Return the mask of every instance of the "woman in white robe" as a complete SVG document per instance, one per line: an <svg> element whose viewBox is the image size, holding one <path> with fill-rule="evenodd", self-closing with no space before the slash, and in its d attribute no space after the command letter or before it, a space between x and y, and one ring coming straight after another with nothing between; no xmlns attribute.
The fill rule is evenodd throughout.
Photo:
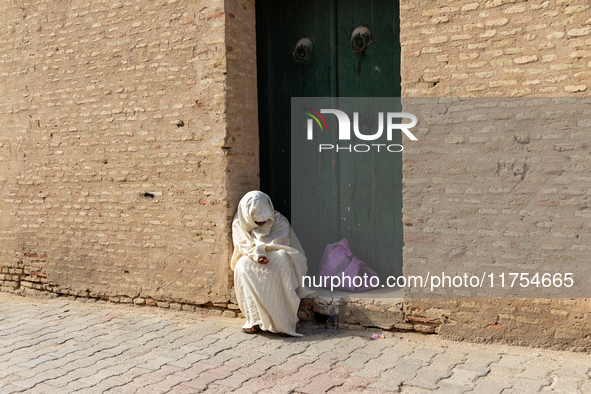
<svg viewBox="0 0 591 394"><path fill-rule="evenodd" d="M237 300L241 311L247 319L243 329L246 333L254 333L260 330L297 336L302 336L296 332L297 315L300 299L312 292L302 286L302 277L307 271L307 260L300 244L287 219L274 209L269 196L259 191L251 191L241 199L232 226L234 249L230 266L234 272L234 281Z"/></svg>

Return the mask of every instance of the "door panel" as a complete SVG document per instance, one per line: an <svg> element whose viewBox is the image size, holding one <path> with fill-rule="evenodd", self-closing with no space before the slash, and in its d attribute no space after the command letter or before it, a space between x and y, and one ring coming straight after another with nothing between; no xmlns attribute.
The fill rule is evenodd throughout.
<svg viewBox="0 0 591 394"><path fill-rule="evenodd" d="M321 155L309 150L297 151L297 157L291 157L290 142L291 97L345 97L400 97L400 56L397 2L381 0L364 0L272 2L268 0L258 0L257 5L257 33L259 81L259 115L261 147L261 189L270 195L277 209L289 218L309 258L309 272L314 275L325 245L347 237L354 253L382 276L402 274L402 242L401 202L402 178L401 154L377 155L344 155L328 151ZM371 31L372 43L361 53L354 52L351 45L351 34L362 25ZM305 61L297 62L292 55L296 44L302 37L312 40L313 51ZM292 159L306 164L297 166L302 172L294 175L307 180L290 193ZM336 118L326 115L329 130L337 130ZM334 135L320 133L319 139L335 144ZM297 209L290 215L291 199L297 202ZM360 113L361 118L376 117L375 113ZM385 108L385 112L398 112L399 108ZM320 101L314 108L329 108Z"/></svg>
<svg viewBox="0 0 591 394"><path fill-rule="evenodd" d="M377 154L371 155L354 154L340 157L339 166L341 181L339 185L340 217L340 233L347 237L354 253L382 276L392 275L401 273L395 266L401 267L401 234L402 230L401 215L401 189L402 185L401 166L401 155ZM337 40L338 44L337 75L338 97L396 97L400 95L399 66L400 51L397 42L394 26L395 14L394 1L342 1L337 8ZM353 32L359 27L366 27L371 35L371 42L364 51L358 53L353 51L351 41ZM360 118L375 117L377 111L389 112L397 111L398 108L377 108L373 113L359 113ZM377 131L377 122L372 119L374 126ZM398 163L390 163L395 159Z"/></svg>
<svg viewBox="0 0 591 394"><path fill-rule="evenodd" d="M261 189L270 195L277 210L290 219L290 165L291 161L290 142L290 120L289 113L291 97L305 97L336 96L336 68L335 45L336 41L334 29L335 2L304 0L284 2L273 2L269 0L257 1L257 32L259 83L259 115L261 150ZM314 46L312 54L305 62L296 62L292 54L298 39L306 37L312 41Z"/></svg>

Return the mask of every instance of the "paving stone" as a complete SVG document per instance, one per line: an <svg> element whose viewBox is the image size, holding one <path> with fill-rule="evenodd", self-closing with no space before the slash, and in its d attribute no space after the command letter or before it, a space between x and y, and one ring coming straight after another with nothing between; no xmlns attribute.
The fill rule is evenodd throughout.
<svg viewBox="0 0 591 394"><path fill-rule="evenodd" d="M422 348L424 347L418 348L418 347L413 349L413 351L410 355L402 357L402 360L412 360L421 362L430 363L435 356L440 354L444 352L444 349L438 348Z"/></svg>
<svg viewBox="0 0 591 394"><path fill-rule="evenodd" d="M0 369L0 379L2 379L10 375L14 374L18 374L22 371L26 371L27 369L23 367L16 365L12 365L14 366L7 366Z"/></svg>
<svg viewBox="0 0 591 394"><path fill-rule="evenodd" d="M354 373L353 375L370 378L376 378L380 376L382 372L392 368L397 364L399 359L407 355L411 354L413 350L417 345L413 343L405 341L401 341L392 346L384 349L381 356L367 362L362 370Z"/></svg>
<svg viewBox="0 0 591 394"><path fill-rule="evenodd" d="M222 366L228 362L229 361L234 361L234 356L231 350L227 350L229 351L224 351L219 353L212 357L208 357L208 358L201 361L201 363L207 364L212 366L213 367L218 367Z"/></svg>
<svg viewBox="0 0 591 394"><path fill-rule="evenodd" d="M327 357L321 357L311 364L307 364L303 366L294 374L285 379L300 382L304 385L308 383L315 376L328 371L331 369L332 365L336 363L336 360L333 360Z"/></svg>
<svg viewBox="0 0 591 394"><path fill-rule="evenodd" d="M369 342L366 338L354 337L346 341L339 342L336 347L328 352L322 354L333 359L345 360L350 357L351 352L364 346Z"/></svg>
<svg viewBox="0 0 591 394"><path fill-rule="evenodd" d="M42 355L32 360L18 364L16 365L21 366L27 368L33 368L38 365L47 361L49 361L54 359L56 358L46 355Z"/></svg>
<svg viewBox="0 0 591 394"><path fill-rule="evenodd" d="M209 336L213 338L221 339L225 339L232 335L235 335L237 332L237 330L233 328L226 327L215 333L208 335ZM250 334L240 333L245 336L248 335L253 335L251 334Z"/></svg>
<svg viewBox="0 0 591 394"><path fill-rule="evenodd" d="M174 358L163 356L158 356L142 364L137 365L137 367L147 369L153 370L157 370L159 369L164 365L168 364L177 360ZM146 355L147 358L150 358L150 355Z"/></svg>
<svg viewBox="0 0 591 394"><path fill-rule="evenodd" d="M501 359L497 361L490 364L490 367L496 366L504 368L517 369L515 370L524 371L525 367L524 363L535 358L531 356L521 356L509 354L501 354Z"/></svg>
<svg viewBox="0 0 591 394"><path fill-rule="evenodd" d="M552 372L554 375L558 375L576 377L581 379L581 380L589 378L588 374L591 370L591 366L589 363L590 360L585 360L578 357L574 357L573 359L569 359L570 362L567 364L563 364L559 369ZM584 362L587 361L587 363Z"/></svg>
<svg viewBox="0 0 591 394"><path fill-rule="evenodd" d="M125 358L121 358L117 360L117 362L113 364L116 364L106 368L106 370L114 372L115 374L114 376L122 375L123 374L130 371L132 369L137 367L137 362L135 361L131 361Z"/></svg>
<svg viewBox="0 0 591 394"><path fill-rule="evenodd" d="M339 362L338 365L356 368L361 369L365 368L366 364L370 361L375 359L381 355L381 353L375 355L363 352L355 353L354 351L348 359Z"/></svg>
<svg viewBox="0 0 591 394"><path fill-rule="evenodd" d="M30 369L25 368L19 371L18 374L19 375L24 379L33 377L41 373L54 369L55 368L45 363L36 366ZM1 379L5 381L6 378Z"/></svg>
<svg viewBox="0 0 591 394"><path fill-rule="evenodd" d="M337 380L324 377L316 377L307 385L303 387L295 389L297 393L298 392L309 394L321 394L325 393L332 388L336 386L339 386L343 383Z"/></svg>
<svg viewBox="0 0 591 394"><path fill-rule="evenodd" d="M104 352L109 354L113 356L117 356L134 347L132 345L125 343L121 343L123 344L119 344L113 348L105 349Z"/></svg>
<svg viewBox="0 0 591 394"><path fill-rule="evenodd" d="M0 394L7 394L21 392L25 391L27 388L11 384L8 385L1 388L0 389Z"/></svg>
<svg viewBox="0 0 591 394"><path fill-rule="evenodd" d="M338 365L356 368L360 369L364 368L367 362L376 358L382 355L383 350L389 345L380 341L372 341L360 348L353 351L347 359L338 363Z"/></svg>
<svg viewBox="0 0 591 394"><path fill-rule="evenodd" d="M186 377L190 379L195 379L205 371L213 368L212 366L204 364L198 363L187 369L176 372L175 375Z"/></svg>
<svg viewBox="0 0 591 394"><path fill-rule="evenodd" d="M253 350L245 354L241 354L239 355L233 359L234 361L242 363L246 365L250 365L258 360L263 358L267 354L257 351L258 350Z"/></svg>
<svg viewBox="0 0 591 394"><path fill-rule="evenodd" d="M277 364L278 363L266 360L258 360L254 364L247 367L242 368L235 371L230 376L225 379L217 381L216 384L219 385L226 386L234 388L238 388L245 382L252 378L257 377L265 373L268 369Z"/></svg>
<svg viewBox="0 0 591 394"><path fill-rule="evenodd" d="M21 387L28 389L33 387L38 384L56 378L61 375L54 372L43 372L45 373L38 374L32 377L26 379L13 382L12 384Z"/></svg>
<svg viewBox="0 0 591 394"><path fill-rule="evenodd" d="M591 393L591 381L586 381L588 382L584 382L581 387L581 392L584 393Z"/></svg>
<svg viewBox="0 0 591 394"><path fill-rule="evenodd" d="M307 357L317 358L324 354L328 352L329 353L340 343L347 340L349 338L339 337L332 338L326 338L322 341L317 342L312 346L308 346L305 352L301 353L302 356Z"/></svg>
<svg viewBox="0 0 591 394"><path fill-rule="evenodd" d="M514 383L512 388L507 390L503 391L503 394L524 394L537 393L544 387L550 385L551 382L546 380L540 380L520 378L514 378L513 381Z"/></svg>
<svg viewBox="0 0 591 394"><path fill-rule="evenodd" d="M66 356L72 353L79 351L83 349L83 347L79 345L68 345L63 348L59 350L53 351L47 353L48 356L53 358L54 359L61 359Z"/></svg>
<svg viewBox="0 0 591 394"><path fill-rule="evenodd" d="M194 394L199 393L202 391L200 390L179 384L168 391L168 394Z"/></svg>
<svg viewBox="0 0 591 394"><path fill-rule="evenodd" d="M339 366L334 364L331 369L327 372L317 376L322 377L334 379L343 382L348 378L352 377L352 373L357 370L350 367Z"/></svg>
<svg viewBox="0 0 591 394"><path fill-rule="evenodd" d="M559 363L554 359L548 356L540 356L528 361L524 364L525 368L522 372L516 375L516 378L521 378L535 380L542 380L546 379L551 372L556 370L560 368Z"/></svg>
<svg viewBox="0 0 591 394"><path fill-rule="evenodd" d="M170 391L172 387L176 386L183 382L190 380L189 378L184 377L177 375L170 375L163 380L157 383L140 388L135 394L161 394L166 393Z"/></svg>
<svg viewBox="0 0 591 394"><path fill-rule="evenodd" d="M32 388L25 391L26 394L43 394L56 393L56 390L60 390L54 386L49 385L44 383L39 383L41 384L38 384Z"/></svg>
<svg viewBox="0 0 591 394"><path fill-rule="evenodd" d="M229 377L233 372L243 367L245 365L233 362L229 362L224 365L220 367L207 370L199 374L197 378L184 382L183 385L194 388L202 390L206 389L208 385L216 381L225 379Z"/></svg>
<svg viewBox="0 0 591 394"><path fill-rule="evenodd" d="M96 385L107 378L108 378L118 374L112 370L102 369L97 371L97 372L86 378L81 378L80 380L85 383L89 383L91 385Z"/></svg>
<svg viewBox="0 0 591 394"><path fill-rule="evenodd" d="M483 380L500 383L512 382L516 374L522 372L518 369L514 369L498 367L491 363L490 372L478 380Z"/></svg>
<svg viewBox="0 0 591 394"><path fill-rule="evenodd" d="M448 351L434 356L428 366L423 367L422 370L443 373L450 373L456 366L464 361L466 357L465 353L459 352Z"/></svg>
<svg viewBox="0 0 591 394"><path fill-rule="evenodd" d="M310 357L296 356L291 357L283 363L277 365L271 368L270 371L272 373L276 373L280 371L285 375L295 374L299 369L305 365L313 363L315 359Z"/></svg>
<svg viewBox="0 0 591 394"><path fill-rule="evenodd" d="M221 375L209 371L202 373L199 377L183 383L183 385L194 388L200 390L205 390L208 386L210 384L216 381L226 378L226 375Z"/></svg>
<svg viewBox="0 0 591 394"><path fill-rule="evenodd" d="M452 370L452 373L450 377L440 381L440 385L444 384L448 385L474 387L474 380L481 376L483 376L487 373L469 370L461 369L457 367Z"/></svg>
<svg viewBox="0 0 591 394"><path fill-rule="evenodd" d="M233 392L233 389L229 387L225 386L219 385L216 383L212 383L212 384L208 386L208 388L201 392L204 394L224 394L228 393Z"/></svg>
<svg viewBox="0 0 591 394"><path fill-rule="evenodd" d="M339 393L358 393L368 391L384 391L367 387L378 380L354 376L350 376L342 379L343 383L341 386L338 386L331 389L328 392L336 394Z"/></svg>
<svg viewBox="0 0 591 394"><path fill-rule="evenodd" d="M260 336L258 337L265 342L262 342L256 338L248 342L251 345L255 345L257 350L258 351L267 355L270 355L278 351L282 347L285 345L279 341L269 341L266 337Z"/></svg>
<svg viewBox="0 0 591 394"><path fill-rule="evenodd" d="M156 350L163 352L164 356L178 361L178 360L182 359L187 356L188 353L190 353L189 351L185 350L178 349L170 351L162 348L164 347L160 346Z"/></svg>
<svg viewBox="0 0 591 394"><path fill-rule="evenodd" d="M418 370L422 367L429 365L425 362L417 361L413 360L401 359L397 365L392 369L386 372L397 375L405 376L409 379L412 379L416 375Z"/></svg>
<svg viewBox="0 0 591 394"><path fill-rule="evenodd" d="M438 387L438 382L442 379L446 378L450 376L450 374L444 374L437 372L430 371L424 370L418 370L416 376L411 380L405 381L404 384L406 386L412 386L427 389L436 390Z"/></svg>
<svg viewBox="0 0 591 394"><path fill-rule="evenodd" d="M246 382L239 388L233 391L233 393L238 394L257 394L265 390L273 387L279 382L281 378L268 373L260 377L251 379Z"/></svg>
<svg viewBox="0 0 591 394"><path fill-rule="evenodd" d="M462 394L468 392L472 390L472 386L460 385L444 383L440 383L438 390L435 391L435 393L440 394Z"/></svg>
<svg viewBox="0 0 591 394"><path fill-rule="evenodd" d="M400 393L405 394L431 394L435 391L426 389L410 386L404 386L400 388ZM386 394L386 392L376 393L378 392L372 393L374 392L365 392L365 394Z"/></svg>
<svg viewBox="0 0 591 394"><path fill-rule="evenodd" d="M235 336L230 336L226 339L220 340L196 352L199 354L211 357L225 350L234 348L239 344L248 338L242 336L234 335Z"/></svg>
<svg viewBox="0 0 591 394"><path fill-rule="evenodd" d="M469 370L484 373L486 373L490 370L489 365L494 362L498 361L502 357L497 354L488 354L481 353L477 354L468 354L464 362L456 366L456 368L464 370Z"/></svg>
<svg viewBox="0 0 591 394"><path fill-rule="evenodd" d="M177 373L180 369L175 367L169 366L165 366L155 371L151 370L147 370L147 372L140 374L133 378L133 380L122 386L116 388L116 390L126 393L134 393L140 389L147 386L155 384L164 380L170 375Z"/></svg>
<svg viewBox="0 0 591 394"><path fill-rule="evenodd" d="M184 350L184 346L192 343L196 341L196 336L192 333L187 332L187 330L183 330L181 336L173 340L168 344L160 346L160 349L173 350Z"/></svg>
<svg viewBox="0 0 591 394"><path fill-rule="evenodd" d="M61 393L71 393L78 392L82 389L84 389L90 387L91 385L87 383L85 383L79 380L76 380L69 383L65 386L58 389L55 391L59 391Z"/></svg>
<svg viewBox="0 0 591 394"><path fill-rule="evenodd" d="M108 391L115 391L119 393L128 394L134 394L140 389L144 387L149 384L151 383L143 381L141 382L131 382L114 388Z"/></svg>
<svg viewBox="0 0 591 394"><path fill-rule="evenodd" d="M392 392L399 392L403 381L408 378L400 375L393 375L386 372L382 376L377 382L370 384L369 388L370 387Z"/></svg>
<svg viewBox="0 0 591 394"><path fill-rule="evenodd" d="M396 392L400 391L400 386L406 381L412 380L416 375L418 370L422 367L427 365L427 363L411 360L406 360L402 359L395 367L382 373L380 379L376 382L370 385L370 387Z"/></svg>
<svg viewBox="0 0 591 394"><path fill-rule="evenodd" d="M281 380L274 385L270 388L266 388L259 392L261 394L289 394L294 392L298 387L302 386L302 382L289 381Z"/></svg>
<svg viewBox="0 0 591 394"><path fill-rule="evenodd" d="M0 380L0 388L7 386L13 383L13 382L23 380L23 376L14 374L16 375L10 375Z"/></svg>
<svg viewBox="0 0 591 394"><path fill-rule="evenodd" d="M112 389L123 385L124 383L117 381L113 380L110 378L106 378L97 384L80 390L81 393L90 394L101 394Z"/></svg>
<svg viewBox="0 0 591 394"><path fill-rule="evenodd" d="M63 375L53 378L53 377L45 382L46 383L57 387L62 388L68 385L69 383L84 377L87 377L87 374L81 374L74 370L68 372Z"/></svg>
<svg viewBox="0 0 591 394"><path fill-rule="evenodd" d="M136 367L135 367L122 374L113 377L112 379L116 381L119 381L123 383L128 383L132 381L137 377L139 376L150 372L150 370Z"/></svg>
<svg viewBox="0 0 591 394"><path fill-rule="evenodd" d="M287 345L283 346L276 351L271 354L263 357L265 360L277 363L281 363L284 362L293 355L301 354L308 349L305 345L296 343L296 344Z"/></svg>
<svg viewBox="0 0 591 394"><path fill-rule="evenodd" d="M473 391L469 391L470 394L499 394L503 393L505 389L511 388L512 385L507 383L503 383L487 381L480 379L478 379L475 384Z"/></svg>
<svg viewBox="0 0 591 394"><path fill-rule="evenodd" d="M542 392L548 391L552 391L560 393L569 394L576 394L581 392L579 389L582 383L582 379L577 378L572 376L565 376L561 375L559 376L554 376L552 384L543 388Z"/></svg>
<svg viewBox="0 0 591 394"><path fill-rule="evenodd" d="M180 359L172 361L166 364L182 368L189 368L198 362L206 359L209 357L195 353L189 353L184 357Z"/></svg>

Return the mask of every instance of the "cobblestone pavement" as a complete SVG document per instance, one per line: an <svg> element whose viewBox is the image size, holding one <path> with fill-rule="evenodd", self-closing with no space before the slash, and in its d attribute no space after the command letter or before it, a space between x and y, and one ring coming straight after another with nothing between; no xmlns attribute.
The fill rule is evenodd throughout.
<svg viewBox="0 0 591 394"><path fill-rule="evenodd" d="M541 392L574 393L591 393L591 355L498 345L485 345L455 342L414 333L386 333L386 339L367 340L372 332L341 331L313 325L301 327L302 338L283 337L275 334L248 335L241 332L242 320L207 317L184 312L106 303L84 303L61 298L50 300L31 299L0 293L0 394L18 392L46 394L91 393L129 394L134 393L326 393L484 393L523 394Z"/></svg>

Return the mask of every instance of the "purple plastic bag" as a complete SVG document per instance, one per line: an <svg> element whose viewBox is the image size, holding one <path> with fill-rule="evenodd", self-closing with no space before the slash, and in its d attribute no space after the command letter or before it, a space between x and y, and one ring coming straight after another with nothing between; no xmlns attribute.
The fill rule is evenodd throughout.
<svg viewBox="0 0 591 394"><path fill-rule="evenodd" d="M365 265L365 263L354 256L349 247L348 240L345 238L336 243L327 245L320 263L319 272L320 281L324 280L324 277L337 276L340 280L340 286L334 288L355 292L367 291L377 287L378 281L374 280L374 287L369 283L372 276L378 277L377 273L373 270ZM361 280L366 273L367 279ZM327 284L332 283L329 277ZM361 278L354 279L358 276Z"/></svg>

